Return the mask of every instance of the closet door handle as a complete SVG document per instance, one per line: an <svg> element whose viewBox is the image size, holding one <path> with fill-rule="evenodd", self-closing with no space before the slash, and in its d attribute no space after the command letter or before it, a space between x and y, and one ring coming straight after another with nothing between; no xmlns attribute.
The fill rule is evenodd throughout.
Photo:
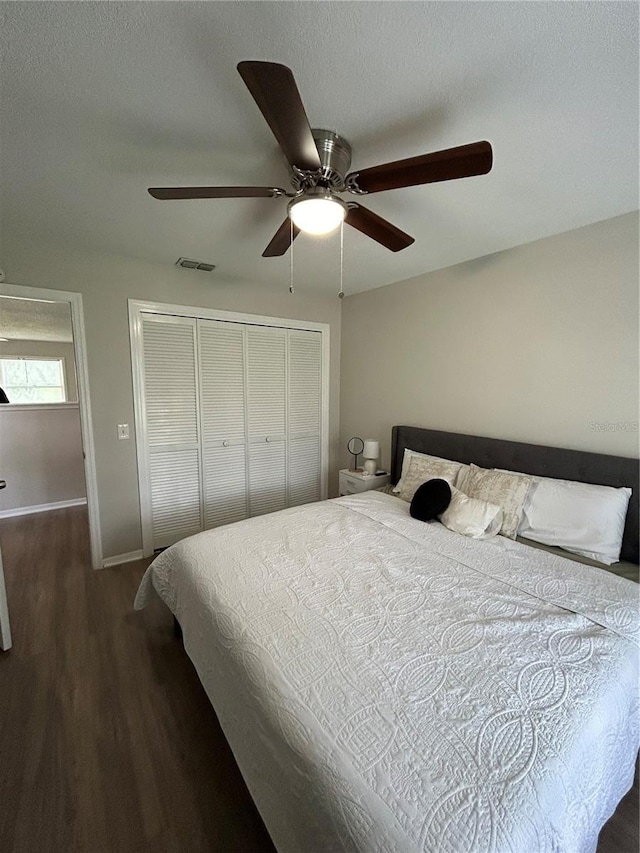
<svg viewBox="0 0 640 853"><path fill-rule="evenodd" d="M265 440L268 444L271 440L269 436L268 435L265 439Z"/></svg>
<svg viewBox="0 0 640 853"><path fill-rule="evenodd" d="M223 448L224 447L228 447L230 443L228 440L224 440L222 443Z"/></svg>
<svg viewBox="0 0 640 853"><path fill-rule="evenodd" d="M0 490L6 488L6 481L4 480L0 480Z"/></svg>

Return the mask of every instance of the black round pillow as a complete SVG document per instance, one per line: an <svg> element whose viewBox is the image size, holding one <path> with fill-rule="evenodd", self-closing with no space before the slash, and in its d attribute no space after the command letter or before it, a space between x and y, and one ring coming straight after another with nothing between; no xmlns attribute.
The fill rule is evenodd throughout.
<svg viewBox="0 0 640 853"><path fill-rule="evenodd" d="M434 519L446 510L451 500L451 489L446 480L435 478L420 485L414 495L410 505L410 513L413 518L426 522Z"/></svg>

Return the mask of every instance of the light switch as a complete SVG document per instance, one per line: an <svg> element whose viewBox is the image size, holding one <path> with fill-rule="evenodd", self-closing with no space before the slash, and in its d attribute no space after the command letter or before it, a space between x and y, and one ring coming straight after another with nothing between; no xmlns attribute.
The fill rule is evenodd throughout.
<svg viewBox="0 0 640 853"><path fill-rule="evenodd" d="M129 424L118 424L117 428L118 440L124 440L129 439Z"/></svg>

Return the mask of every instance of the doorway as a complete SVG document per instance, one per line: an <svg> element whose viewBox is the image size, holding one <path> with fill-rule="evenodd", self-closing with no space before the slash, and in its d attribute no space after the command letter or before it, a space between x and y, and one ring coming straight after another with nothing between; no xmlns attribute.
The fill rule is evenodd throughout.
<svg viewBox="0 0 640 853"><path fill-rule="evenodd" d="M9 403L1 404L3 421L14 426L4 428L3 440L5 447L15 439L17 420L27 418L34 445L44 460L44 451L36 436L39 429L49 443L54 440L52 424L60 433L60 448L63 458L56 458L56 465L52 468L44 462L38 471L38 458L28 461L32 475L29 484L19 481L12 497L5 497L5 506L33 512L87 502L92 568L103 568L98 506L95 461L89 391L82 298L79 293L0 283L0 339L0 374L0 384ZM7 453L3 450L0 464L9 465ZM1 469L0 476L11 486L10 477Z"/></svg>

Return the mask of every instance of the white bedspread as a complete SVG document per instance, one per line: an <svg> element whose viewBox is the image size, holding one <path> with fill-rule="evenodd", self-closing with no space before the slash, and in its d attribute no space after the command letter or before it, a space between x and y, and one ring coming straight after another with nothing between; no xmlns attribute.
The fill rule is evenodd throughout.
<svg viewBox="0 0 640 853"><path fill-rule="evenodd" d="M451 532L438 523L426 524L410 519L407 504L391 496L370 492L263 516L194 536L164 551L147 570L134 605L143 608L154 588L181 622L185 647L199 674L274 843L281 853L327 853L337 851L576 853L595 850L598 832L632 782L638 741L638 587L629 580L500 538L477 542Z"/></svg>

